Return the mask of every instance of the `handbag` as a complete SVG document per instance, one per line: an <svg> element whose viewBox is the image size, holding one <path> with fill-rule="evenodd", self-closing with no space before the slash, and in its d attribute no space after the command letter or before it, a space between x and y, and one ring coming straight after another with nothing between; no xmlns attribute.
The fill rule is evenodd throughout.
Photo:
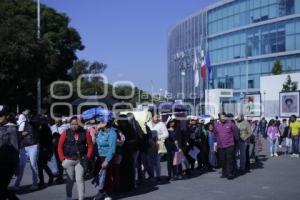
<svg viewBox="0 0 300 200"><path fill-rule="evenodd" d="M175 151L173 162L173 166L176 166L184 162L184 155L182 151L177 151L176 153Z"/></svg>

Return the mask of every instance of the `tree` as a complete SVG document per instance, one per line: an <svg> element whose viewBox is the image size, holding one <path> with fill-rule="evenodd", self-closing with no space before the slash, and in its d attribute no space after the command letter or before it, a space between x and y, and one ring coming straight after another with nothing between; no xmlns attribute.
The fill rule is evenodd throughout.
<svg viewBox="0 0 300 200"><path fill-rule="evenodd" d="M99 61L94 61L89 67L89 73L95 74L104 73L105 69L106 71L107 66L106 64L98 62Z"/></svg>
<svg viewBox="0 0 300 200"><path fill-rule="evenodd" d="M296 91L298 87L298 82L294 81L292 81L290 75L288 75L286 81L283 85L283 87L282 91L285 92Z"/></svg>
<svg viewBox="0 0 300 200"><path fill-rule="evenodd" d="M279 59L276 59L273 65L272 72L273 75L278 75L282 73L282 65Z"/></svg>
<svg viewBox="0 0 300 200"><path fill-rule="evenodd" d="M72 80L76 80L80 75L88 73L89 63L88 61L84 60L79 60L74 62L73 66L70 71L70 75Z"/></svg>
<svg viewBox="0 0 300 200"><path fill-rule="evenodd" d="M15 104L18 102L27 106L34 105L36 97L36 80L39 76L42 80L42 94L47 93L48 85L55 80L64 79L68 77L67 71L72 67L73 63L77 58L75 54L77 50L82 50L84 47L81 42L81 38L78 32L73 28L69 26L69 19L66 15L57 13L55 10L44 5L41 5L41 37L38 41L37 36L36 2L33 0L0 0L0 79L0 86L1 96L0 102Z"/></svg>

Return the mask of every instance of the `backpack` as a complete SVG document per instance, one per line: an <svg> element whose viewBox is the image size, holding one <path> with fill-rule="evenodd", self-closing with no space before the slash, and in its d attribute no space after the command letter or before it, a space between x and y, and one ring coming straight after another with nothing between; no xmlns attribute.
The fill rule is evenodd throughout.
<svg viewBox="0 0 300 200"><path fill-rule="evenodd" d="M21 146L24 147L34 145L38 143L38 130L35 124L31 121L26 121L25 124L24 129L21 133Z"/></svg>

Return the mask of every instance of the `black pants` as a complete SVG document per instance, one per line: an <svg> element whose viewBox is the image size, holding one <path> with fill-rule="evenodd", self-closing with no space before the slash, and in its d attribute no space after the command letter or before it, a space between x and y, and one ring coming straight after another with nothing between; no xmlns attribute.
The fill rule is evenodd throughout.
<svg viewBox="0 0 300 200"><path fill-rule="evenodd" d="M7 200L5 199L14 200L18 200L17 196L11 191L8 190L8 186L12 178L13 174L13 167L11 166L7 163L2 163L1 161L0 166L0 200Z"/></svg>
<svg viewBox="0 0 300 200"><path fill-rule="evenodd" d="M248 143L246 146L246 163L245 167L246 171L249 171L250 169L250 146Z"/></svg>
<svg viewBox="0 0 300 200"><path fill-rule="evenodd" d="M233 168L233 162L234 150L234 146L230 147L224 148L219 149L221 163L222 169L222 175L227 177L228 176L232 176Z"/></svg>
<svg viewBox="0 0 300 200"><path fill-rule="evenodd" d="M179 166L174 166L173 163L175 152L173 151L168 151L167 154L167 165L168 177L170 178L179 176L178 175Z"/></svg>
<svg viewBox="0 0 300 200"><path fill-rule="evenodd" d="M48 151L44 149L41 148L39 153L38 164L38 173L39 179L41 183L44 183L44 177L43 170L45 170L45 171L49 177L49 179L52 179L53 177L52 171L51 170L47 164L48 164L48 162L50 155Z"/></svg>
<svg viewBox="0 0 300 200"><path fill-rule="evenodd" d="M58 180L62 180L63 178L63 168L60 160L59 157L58 153L57 148L55 148L55 152L54 153L56 161L58 171L57 172L57 178Z"/></svg>
<svg viewBox="0 0 300 200"><path fill-rule="evenodd" d="M120 168L120 191L123 192L128 192L133 190L135 186L135 169L134 154L136 152L126 152L128 153L123 153L123 156Z"/></svg>

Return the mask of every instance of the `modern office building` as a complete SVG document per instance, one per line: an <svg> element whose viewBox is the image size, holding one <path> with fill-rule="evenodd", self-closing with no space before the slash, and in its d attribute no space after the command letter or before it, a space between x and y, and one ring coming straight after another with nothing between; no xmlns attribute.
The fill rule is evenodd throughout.
<svg viewBox="0 0 300 200"><path fill-rule="evenodd" d="M201 51L208 49L210 54L212 71L209 83L202 80L200 86L196 88L197 97L203 97L203 88L218 89L216 88L233 89L233 98L230 99L231 102L238 102L245 93L259 92L260 88L260 77L266 75L270 75L272 70L273 64L276 59L280 60L283 66L283 73L290 73L300 71L300 0L221 0L182 20L169 30L168 37L168 91L177 98L176 94L184 92L187 99L194 90L194 74L193 70L194 56L195 51L199 62L201 62Z"/></svg>

